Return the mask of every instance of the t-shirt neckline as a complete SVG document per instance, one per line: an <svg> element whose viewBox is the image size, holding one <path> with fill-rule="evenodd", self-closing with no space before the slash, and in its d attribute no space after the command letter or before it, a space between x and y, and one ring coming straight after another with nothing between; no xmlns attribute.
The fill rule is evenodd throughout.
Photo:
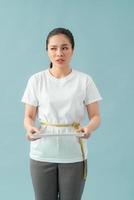
<svg viewBox="0 0 134 200"><path fill-rule="evenodd" d="M52 79L56 81L63 81L68 80L71 76L72 78L72 76L74 72L74 71L71 67L71 72L65 76L61 78L57 78L50 73L49 69L48 67L47 72L48 76Z"/></svg>

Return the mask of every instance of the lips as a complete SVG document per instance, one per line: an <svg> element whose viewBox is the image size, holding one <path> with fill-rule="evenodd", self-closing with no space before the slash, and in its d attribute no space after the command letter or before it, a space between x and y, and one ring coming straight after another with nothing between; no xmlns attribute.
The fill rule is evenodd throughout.
<svg viewBox="0 0 134 200"><path fill-rule="evenodd" d="M59 64L62 64L66 61L63 59L58 59L55 61Z"/></svg>
<svg viewBox="0 0 134 200"><path fill-rule="evenodd" d="M62 59L58 59L55 61L61 62L65 60Z"/></svg>

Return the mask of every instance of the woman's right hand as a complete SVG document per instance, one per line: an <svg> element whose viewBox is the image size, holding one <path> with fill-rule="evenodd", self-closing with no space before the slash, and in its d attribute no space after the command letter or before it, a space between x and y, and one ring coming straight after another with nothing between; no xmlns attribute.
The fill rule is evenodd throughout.
<svg viewBox="0 0 134 200"><path fill-rule="evenodd" d="M26 136L28 140L33 141L39 139L40 138L37 138L35 139L33 135L34 134L39 134L40 130L37 128L33 126L30 126L27 130Z"/></svg>

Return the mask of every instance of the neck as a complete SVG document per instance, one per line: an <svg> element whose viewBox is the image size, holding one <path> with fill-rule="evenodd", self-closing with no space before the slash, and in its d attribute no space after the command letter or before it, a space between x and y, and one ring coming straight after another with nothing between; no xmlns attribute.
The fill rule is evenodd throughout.
<svg viewBox="0 0 134 200"><path fill-rule="evenodd" d="M54 66L53 67L49 69L50 73L55 77L58 78L62 78L69 74L72 70L70 67L60 67L62 68Z"/></svg>

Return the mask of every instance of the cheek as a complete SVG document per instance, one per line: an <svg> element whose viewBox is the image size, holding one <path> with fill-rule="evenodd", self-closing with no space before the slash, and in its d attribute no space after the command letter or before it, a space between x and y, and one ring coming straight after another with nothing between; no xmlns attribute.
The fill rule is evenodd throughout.
<svg viewBox="0 0 134 200"><path fill-rule="evenodd" d="M54 56L54 54L52 52L48 52L48 56L51 60Z"/></svg>
<svg viewBox="0 0 134 200"><path fill-rule="evenodd" d="M68 58L71 58L73 54L73 52L68 52L67 55Z"/></svg>
<svg viewBox="0 0 134 200"><path fill-rule="evenodd" d="M73 50L72 49L67 49L69 50L65 51L65 54L68 56L72 56L73 52Z"/></svg>

